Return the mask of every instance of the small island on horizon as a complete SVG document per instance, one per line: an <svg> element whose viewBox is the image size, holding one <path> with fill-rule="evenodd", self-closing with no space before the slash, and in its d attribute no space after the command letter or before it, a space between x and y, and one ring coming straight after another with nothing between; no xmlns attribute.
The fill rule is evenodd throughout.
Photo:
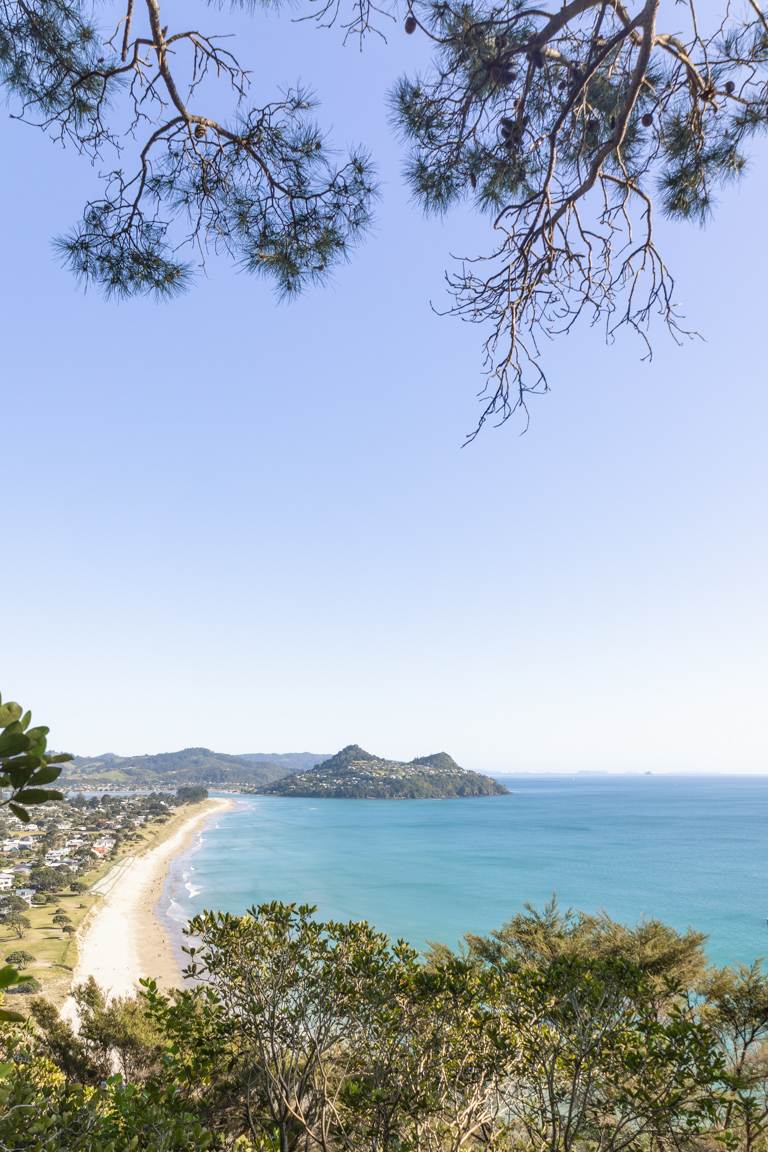
<svg viewBox="0 0 768 1152"><path fill-rule="evenodd" d="M459 766L449 754L442 752L416 758L407 762L389 760L373 755L353 743L319 764L304 771L296 772L257 788L259 795L287 797L309 797L355 799L416 799L461 798L506 795L510 790L491 777Z"/></svg>

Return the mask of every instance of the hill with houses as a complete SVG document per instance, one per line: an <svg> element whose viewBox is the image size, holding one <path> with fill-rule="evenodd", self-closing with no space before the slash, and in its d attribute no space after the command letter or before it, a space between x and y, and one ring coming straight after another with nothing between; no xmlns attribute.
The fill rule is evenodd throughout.
<svg viewBox="0 0 768 1152"><path fill-rule="evenodd" d="M259 789L259 793L276 796L319 797L359 799L426 799L495 796L507 794L508 789L489 776L460 767L452 757L444 752L416 758L406 762L388 760L369 753L353 743L315 767L288 775Z"/></svg>

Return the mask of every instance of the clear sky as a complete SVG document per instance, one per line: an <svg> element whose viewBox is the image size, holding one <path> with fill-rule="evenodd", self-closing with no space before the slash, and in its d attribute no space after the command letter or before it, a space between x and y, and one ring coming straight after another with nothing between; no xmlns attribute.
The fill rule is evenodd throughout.
<svg viewBox="0 0 768 1152"><path fill-rule="evenodd" d="M589 330L545 349L553 392L533 405L531 430L521 438L512 424L459 447L478 416L479 332L430 313L428 300L441 304L447 254L481 249L487 226L465 212L425 223L400 184L401 149L388 124L385 92L420 49L400 32L361 55L333 34L277 17L237 18L200 5L207 30L230 25L241 32L241 56L255 70L254 97L268 100L281 82L309 81L323 101L320 117L340 143L365 142L377 160L383 187L374 232L349 266L295 304L276 306L269 286L215 261L191 293L173 304L109 304L77 287L53 262L49 237L71 226L96 182L87 161L63 153L32 128L4 120L2 331L3 439L0 460L4 514L0 688L51 726L54 746L81 753L157 751L198 744L224 751L333 750L350 742L399 758L445 749L470 768L498 770L768 771L768 577L765 196L768 156L756 157L749 180L725 197L713 225L666 227L664 243L687 314L708 340L679 350L659 331L652 365L629 336L608 351Z"/></svg>

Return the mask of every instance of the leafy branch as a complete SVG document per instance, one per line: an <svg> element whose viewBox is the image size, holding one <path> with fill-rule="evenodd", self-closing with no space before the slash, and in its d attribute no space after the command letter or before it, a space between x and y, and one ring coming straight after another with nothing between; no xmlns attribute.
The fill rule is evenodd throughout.
<svg viewBox="0 0 768 1152"><path fill-rule="evenodd" d="M43 726L31 727L31 712L24 712L20 705L11 701L3 703L0 696L0 790L0 807L7 807L21 822L28 823L30 819L28 808L64 798L63 793L47 787L57 780L61 772L61 765L72 759L70 754L52 754L47 751L48 728Z"/></svg>
<svg viewBox="0 0 768 1152"><path fill-rule="evenodd" d="M751 139L768 128L768 16L758 0L738 0L717 14L690 0L665 10L654 0L408 0L403 31L423 38L432 56L424 75L400 79L392 94L393 117L408 146L406 179L426 212L443 213L464 199L490 218L488 250L467 255L447 275L448 313L482 328L485 373L481 413L470 440L487 421L501 423L517 412L527 421L529 396L549 390L543 347L583 323L599 327L608 343L624 328L638 335L645 358L652 357L652 327L659 321L678 343L689 335L676 301L675 279L657 240L656 216L702 224L710 218L720 189L744 173ZM315 103L307 91L291 91L268 103L250 104L251 76L218 35L183 26L173 32L163 21L160 0L123 0L123 16L109 39L87 18L82 0L0 0L0 79L20 103L20 115L95 160L117 157L102 173L102 195L87 204L80 224L57 243L65 264L80 278L119 298L144 293L166 298L188 286L194 270L212 252L224 252L239 266L271 278L282 296L325 278L366 230L376 189L370 159L358 149L337 165L311 115ZM389 29L399 10L393 0L311 0L303 16L360 38ZM222 86L232 102L230 118L213 115ZM256 10L259 0L230 0L235 9Z"/></svg>
<svg viewBox="0 0 768 1152"><path fill-rule="evenodd" d="M0 0L0 78L22 104L18 115L98 162L112 155L119 163L102 172L103 194L86 205L81 222L55 245L66 265L87 284L95 283L109 296L128 297L143 293L167 298L189 285L194 263L179 254L194 249L201 264L212 251L222 251L248 270L272 277L281 295L292 295L310 282L322 281L366 229L375 189L371 164L364 152L355 149L340 166L335 163L322 133L309 117L316 104L308 91L294 90L263 106L249 104L250 75L217 37L189 27L173 32L163 23L159 0L127 0L125 12L111 38L105 39L76 0ZM229 89L234 107L227 122L210 113L218 83ZM131 149L136 154L133 166L123 155Z"/></svg>

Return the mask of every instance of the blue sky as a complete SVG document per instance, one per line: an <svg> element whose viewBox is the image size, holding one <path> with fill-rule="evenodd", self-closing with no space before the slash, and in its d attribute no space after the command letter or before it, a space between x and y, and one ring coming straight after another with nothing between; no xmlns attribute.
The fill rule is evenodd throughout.
<svg viewBox="0 0 768 1152"><path fill-rule="evenodd" d="M333 34L276 17L235 18L203 8L206 28L231 26L241 34L241 57L254 68L254 99L270 99L280 82L309 81L323 102L319 117L340 144L365 142L378 163L383 192L373 234L333 282L290 305L276 305L269 287L215 260L190 294L170 305L108 303L76 286L53 260L49 237L70 227L96 182L90 165L8 118L3 127L7 174L0 188L3 221L4 442L0 458L8 545L3 569L2 688L51 726L55 745L84 753L154 751L201 743L222 750L333 750L350 741L396 757L447 749L467 766L497 770L651 770L766 771L765 689L768 670L766 451L764 152L741 187L725 195L713 225L662 228L686 313L708 340L678 349L659 331L652 365L629 336L607 350L596 333L583 331L545 350L553 393L533 404L531 430L521 438L512 424L459 447L478 416L479 332L431 313L427 301L444 302L442 276L450 252L481 250L487 224L460 210L441 221L422 219L399 181L402 150L387 121L385 92L420 49L400 32L361 55Z"/></svg>

